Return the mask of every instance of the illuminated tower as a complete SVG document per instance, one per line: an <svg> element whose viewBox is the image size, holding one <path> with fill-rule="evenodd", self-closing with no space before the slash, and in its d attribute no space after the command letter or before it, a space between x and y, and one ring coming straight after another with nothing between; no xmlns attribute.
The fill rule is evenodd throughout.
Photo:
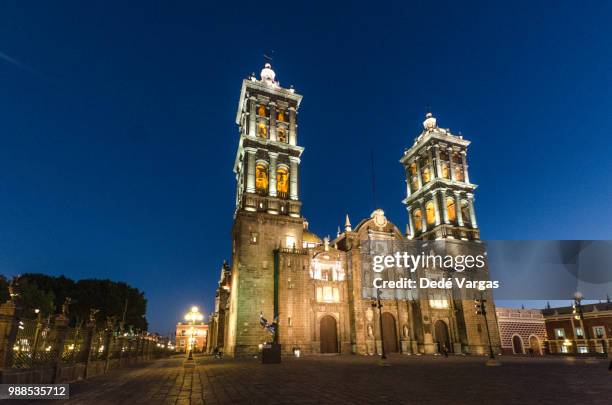
<svg viewBox="0 0 612 405"><path fill-rule="evenodd" d="M405 168L407 196L403 201L408 211L408 235L410 239L421 239L426 240L450 238L468 240L476 240L480 238L474 208L474 191L477 186L470 182L466 158L467 148L470 142L459 135L452 134L449 129L438 128L436 119L429 112L423 124L424 129L416 139L412 147L406 150L400 161Z"/></svg>
<svg viewBox="0 0 612 405"><path fill-rule="evenodd" d="M300 156L305 148L298 146L297 113L302 97L291 88L281 88L269 63L262 69L259 80L254 75L243 80L236 118L240 136L234 167L237 182L236 205L233 229L232 276L228 322L225 351L230 355L246 355L258 352L258 346L269 337L259 325L260 311L271 320L278 309L275 305L275 272L274 253L275 249L301 247L304 222L301 216L301 202L299 196L299 172Z"/></svg>

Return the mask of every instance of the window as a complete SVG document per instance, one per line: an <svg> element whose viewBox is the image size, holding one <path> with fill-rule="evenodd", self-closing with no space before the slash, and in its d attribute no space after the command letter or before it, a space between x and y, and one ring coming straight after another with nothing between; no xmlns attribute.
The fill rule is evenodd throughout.
<svg viewBox="0 0 612 405"><path fill-rule="evenodd" d="M422 213L420 209L416 209L413 214L413 219L415 230L418 232L422 230Z"/></svg>
<svg viewBox="0 0 612 405"><path fill-rule="evenodd" d="M565 339L566 335L565 336L565 332L563 328L558 328L556 329L555 330L555 335L556 339Z"/></svg>
<svg viewBox="0 0 612 405"><path fill-rule="evenodd" d="M258 124L258 136L262 138L267 138L268 133L268 129L266 124L263 121Z"/></svg>
<svg viewBox="0 0 612 405"><path fill-rule="evenodd" d="M268 170L266 165L262 163L257 163L256 168L256 188L257 192L262 193L266 193L268 189Z"/></svg>
<svg viewBox="0 0 612 405"><path fill-rule="evenodd" d="M287 142L286 132L284 128L278 128L278 140L281 142Z"/></svg>
<svg viewBox="0 0 612 405"><path fill-rule="evenodd" d="M285 198L287 197L289 178L288 171L289 170L285 167L280 166L277 170L277 195L281 198Z"/></svg>
<svg viewBox="0 0 612 405"><path fill-rule="evenodd" d="M458 181L463 181L463 169L461 165L455 165L454 169L455 175L455 180Z"/></svg>
<svg viewBox="0 0 612 405"><path fill-rule="evenodd" d="M250 241L251 244L257 244L258 242L258 233L254 232L251 232Z"/></svg>
<svg viewBox="0 0 612 405"><path fill-rule="evenodd" d="M429 298L429 304L431 308L444 309L449 308L449 303L445 296L439 295L435 295Z"/></svg>
<svg viewBox="0 0 612 405"><path fill-rule="evenodd" d="M469 223L471 222L471 218L469 212L469 205L467 200L462 200L461 203L461 210L462 218L464 223Z"/></svg>
<svg viewBox="0 0 612 405"><path fill-rule="evenodd" d="M451 197L447 197L446 200L446 207L449 221L455 221L456 219L456 214L455 199Z"/></svg>
<svg viewBox="0 0 612 405"><path fill-rule="evenodd" d="M588 353L588 348L585 346L578 346L578 353Z"/></svg>
<svg viewBox="0 0 612 405"><path fill-rule="evenodd" d="M442 162L440 166L441 168L441 174L443 178L448 179L450 178L449 164L445 162Z"/></svg>
<svg viewBox="0 0 612 405"><path fill-rule="evenodd" d="M318 302L329 302L331 303L340 301L339 296L339 290L337 287L327 286L319 287L316 288L316 297Z"/></svg>
<svg viewBox="0 0 612 405"><path fill-rule="evenodd" d="M279 111L277 116L277 120L281 122L284 122L285 120L285 116L284 111Z"/></svg>
<svg viewBox="0 0 612 405"><path fill-rule="evenodd" d="M259 105L258 110L258 115L262 117L265 117L266 115L266 107L263 105Z"/></svg>
<svg viewBox="0 0 612 405"><path fill-rule="evenodd" d="M287 248L295 248L296 246L295 237L293 236L286 236L286 238L285 243Z"/></svg>
<svg viewBox="0 0 612 405"><path fill-rule="evenodd" d="M584 332L582 327L576 327L575 330L576 337L579 339L583 339L584 337Z"/></svg>
<svg viewBox="0 0 612 405"><path fill-rule="evenodd" d="M566 345L562 345L561 348L561 352L564 353L568 353L568 347Z"/></svg>
<svg viewBox="0 0 612 405"><path fill-rule="evenodd" d="M416 175L412 177L411 180L412 191L414 191L418 190L418 179Z"/></svg>
<svg viewBox="0 0 612 405"><path fill-rule="evenodd" d="M416 175L417 173L417 168L416 163L412 163L409 168L410 172L412 175Z"/></svg>
<svg viewBox="0 0 612 405"><path fill-rule="evenodd" d="M602 326L594 326L593 329L595 338L600 339L606 338L605 337L605 328Z"/></svg>
<svg viewBox="0 0 612 405"><path fill-rule="evenodd" d="M428 225L434 224L435 220L435 212L434 205L432 201L428 201L425 206L426 214L426 221Z"/></svg>
<svg viewBox="0 0 612 405"><path fill-rule="evenodd" d="M423 171L423 177L422 175L423 181L423 183L428 183L431 179L430 172L429 168L425 167Z"/></svg>

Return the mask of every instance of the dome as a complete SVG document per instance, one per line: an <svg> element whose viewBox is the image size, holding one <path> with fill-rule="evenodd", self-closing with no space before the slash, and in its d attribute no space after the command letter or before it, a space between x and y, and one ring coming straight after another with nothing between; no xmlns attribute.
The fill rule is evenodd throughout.
<svg viewBox="0 0 612 405"><path fill-rule="evenodd" d="M303 233L302 237L303 243L314 244L320 244L323 242L322 241L317 235L313 233L308 230L304 230Z"/></svg>
<svg viewBox="0 0 612 405"><path fill-rule="evenodd" d="M426 131L428 131L432 130L437 127L437 122L436 118L433 117L432 113L427 113L425 118L426 118L423 122L423 126Z"/></svg>
<svg viewBox="0 0 612 405"><path fill-rule="evenodd" d="M274 85L276 83L275 80L275 73L273 69L272 71L271 65L270 63L266 63L260 74L261 80L263 82L270 85Z"/></svg>

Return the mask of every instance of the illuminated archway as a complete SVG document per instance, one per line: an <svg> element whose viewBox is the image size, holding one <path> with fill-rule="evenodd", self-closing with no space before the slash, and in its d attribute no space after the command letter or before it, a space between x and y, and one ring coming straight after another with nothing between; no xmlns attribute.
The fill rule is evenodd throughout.
<svg viewBox="0 0 612 405"><path fill-rule="evenodd" d="M426 214L426 221L428 225L431 225L435 223L435 210L434 205L432 201L428 201L425 206Z"/></svg>
<svg viewBox="0 0 612 405"><path fill-rule="evenodd" d="M267 166L263 163L256 163L256 189L258 193L267 193L268 187L268 170Z"/></svg>
<svg viewBox="0 0 612 405"><path fill-rule="evenodd" d="M416 209L413 214L413 218L414 226L416 231L419 232L422 230L422 213L421 209Z"/></svg>
<svg viewBox="0 0 612 405"><path fill-rule="evenodd" d="M281 165L277 170L277 180L276 184L277 190L277 195L281 198L285 198L287 197L289 182L289 173L287 168Z"/></svg>
<svg viewBox="0 0 612 405"><path fill-rule="evenodd" d="M456 219L456 212L455 199L451 197L447 197L446 200L446 208L449 221L455 221Z"/></svg>

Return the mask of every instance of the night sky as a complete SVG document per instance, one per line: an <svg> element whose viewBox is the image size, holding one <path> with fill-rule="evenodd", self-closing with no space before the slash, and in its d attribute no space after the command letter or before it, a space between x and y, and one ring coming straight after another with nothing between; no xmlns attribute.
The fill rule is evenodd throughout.
<svg viewBox="0 0 612 405"><path fill-rule="evenodd" d="M146 292L151 329L167 334L193 303L210 312L222 260L230 256L235 180L232 170L238 138L235 116L242 78L264 66L263 53L273 56L273 67L282 86L292 85L304 96L299 115L299 143L305 147L300 173L303 213L316 233L333 236L348 212L354 225L380 205L402 231L406 223L403 170L398 160L419 132L428 104L441 125L473 141L469 151L470 179L477 184L476 212L483 239L612 239L611 197L612 105L612 4L608 2L365 2L242 2L154 2L68 1L44 2L2 1L0 11L0 272L9 276L28 271L82 278L107 278L126 281ZM372 192L370 153L374 155L376 195Z"/></svg>

